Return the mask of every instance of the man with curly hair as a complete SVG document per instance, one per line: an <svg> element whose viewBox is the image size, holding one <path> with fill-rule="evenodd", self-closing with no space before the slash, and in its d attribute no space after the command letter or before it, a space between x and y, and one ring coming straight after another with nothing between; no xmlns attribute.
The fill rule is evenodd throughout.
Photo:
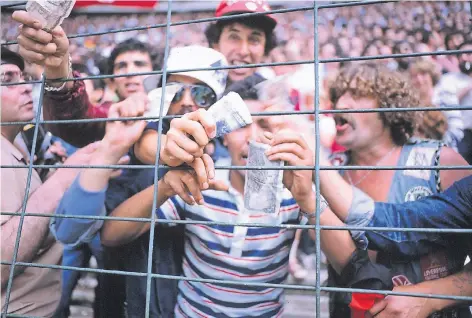
<svg viewBox="0 0 472 318"><path fill-rule="evenodd" d="M330 96L335 108L347 112L335 115L337 133L336 142L346 148L346 152L333 155L331 164L341 166L409 166L466 165L465 160L452 149L444 147L440 142L413 138L418 120L418 114L410 111L396 112L358 112L362 109L410 108L418 105L417 96L408 82L400 73L392 71L381 65L375 64L354 64L341 70L330 90ZM333 171L321 171L320 176L322 193L330 205L340 204L342 195L340 181L362 190L377 201L396 203L416 200L440 192L468 174L463 170L341 170L342 178L333 177ZM459 271L463 268L466 255L458 251L436 250L425 251L424 256L406 260L400 260L383 251L381 246L375 246L379 253L370 253L373 260L392 269L392 283L397 288L447 276ZM350 311L347 305L350 296L342 293L332 293L330 301L330 317L350 317ZM449 317L452 311L454 317L470 317L469 307L455 307L434 317ZM330 267L329 284L336 286L341 285L335 271Z"/></svg>

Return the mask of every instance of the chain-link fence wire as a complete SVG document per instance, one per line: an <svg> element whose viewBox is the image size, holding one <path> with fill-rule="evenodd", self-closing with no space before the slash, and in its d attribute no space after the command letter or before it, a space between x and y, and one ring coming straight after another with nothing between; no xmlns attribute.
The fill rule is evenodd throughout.
<svg viewBox="0 0 472 318"><path fill-rule="evenodd" d="M389 3L397 1L362 1L327 3L314 2L311 6L272 10L265 13L246 13L237 15L172 22L172 1L170 0L167 8L166 23L130 28L122 28L104 32L98 32L69 35L69 39L114 33L144 30L152 28L165 28L164 64L161 70L151 72L90 76L58 80L58 82L162 74L163 82L163 96L165 96L166 75L190 71L247 68L310 64L314 64L315 89L314 94L314 111L281 111L253 113L252 116L285 115L314 115L315 133L315 149L319 149L320 137L319 115L341 113L376 113L389 112L471 110L472 105L440 107L417 107L386 109L324 110L319 109L319 64L343 62L364 61L393 58L447 55L455 55L463 53L472 53L472 50L451 50L422 53L398 54L323 59L319 58L318 24L319 10L323 9ZM169 42L170 28L173 26L233 19L237 18L257 16L265 14L281 14L291 12L312 10L314 14L314 60L309 60L253 64L248 65L170 70L166 67L170 47ZM270 227L292 229L310 229L315 231L316 256L316 286L289 284L249 283L238 281L207 279L198 279L152 273L151 266L153 251L153 241L156 221L154 212L151 218L130 218L103 216L59 215L55 217L100 220L115 220L141 222L151 222L147 273L42 264L16 261L25 217L52 217L54 214L42 214L25 210L29 195L33 169L42 168L57 168L53 165L37 165L33 164L38 134L39 124L75 124L89 122L102 122L118 120L114 118L64 120L41 120L41 108L40 106L34 120L35 125L32 148L29 152L29 165L1 165L0 169L28 169L25 197L22 204L21 212L1 211L1 215L20 216L20 220L16 239L12 261L1 260L1 265L10 265L10 272L7 286L5 303L1 317L32 317L13 314L8 314L8 308L14 275L15 266L46 268L102 274L122 275L147 277L145 317L150 316L151 279L156 278L231 285L314 291L316 298L316 317L320 317L320 292L352 292L459 300L471 302L472 297L431 294L330 287L320 286L321 259L320 236L321 230L349 230L403 232L417 232L471 234L472 229L404 228L344 226L321 226L318 213L315 225L269 225L254 223L235 223L177 220L158 220L158 223L216 225L224 225L250 227ZM280 170L313 170L315 175L316 209L320 207L320 189L319 170L468 170L472 166L350 166L330 167L320 166L319 150L315 152L315 166L284 166ZM184 169L156 164L154 165L62 165L61 168L120 169L154 169L154 192L152 209L156 211L158 187L157 181L159 169ZM44 93L45 76L42 80L36 81L0 84L6 86L41 83L41 90L39 104L42 105ZM216 166L215 169L234 170L274 170L266 167ZM1 5L2 9L23 9L26 2ZM161 148L162 120L159 120L157 149ZM31 122L2 122L1 126L31 124ZM149 119L176 118L181 116L175 115L167 115ZM142 120L139 116L134 118L118 119L123 121ZM17 44L16 40L0 44L4 46ZM162 99L160 113L162 115L164 99ZM159 162L159 150L156 154L156 163ZM470 6L472 13L472 0Z"/></svg>

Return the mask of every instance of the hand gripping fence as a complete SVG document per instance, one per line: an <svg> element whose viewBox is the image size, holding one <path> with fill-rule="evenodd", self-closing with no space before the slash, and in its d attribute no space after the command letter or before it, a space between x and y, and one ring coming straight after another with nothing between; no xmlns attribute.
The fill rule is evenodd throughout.
<svg viewBox="0 0 472 318"><path fill-rule="evenodd" d="M67 120L41 120L41 107L39 107L35 119L34 137L28 165L0 165L1 169L28 169L26 191L22 205L21 212L1 211L1 215L21 216L15 243L12 261L1 260L1 264L11 266L6 292L6 298L1 317L30 317L8 313L15 266L61 269L85 272L146 277L146 318L150 316L151 278L157 278L232 285L314 291L316 296L316 317L321 317L320 308L320 292L344 292L373 293L385 295L397 295L468 301L472 301L472 297L431 294L330 287L322 287L320 283L321 261L320 234L321 230L353 230L399 232L419 232L472 234L472 229L402 228L338 226L321 226L318 213L315 225L267 225L255 223L235 223L177 220L159 220L160 223L218 225L285 228L293 230L300 229L311 229L315 231L316 256L316 286L306 285L258 283L243 283L238 281L207 279L197 279L152 273L153 242L155 229L155 212L150 218L129 218L102 216L65 215L55 217L102 220L121 220L139 222L151 222L147 273L74 267L21 262L17 261L19 245L25 216L50 217L54 214L40 214L25 210L29 195L32 171L37 168L52 168L57 167L52 165L34 165L32 159L35 153L39 124L74 124L88 122L103 122L116 120L111 118ZM274 10L267 13L280 14L291 12L314 11L314 60L294 61L208 68L167 70L167 61L169 53L170 27L195 23L209 22L261 15L263 13L247 13L239 15L171 22L172 10L172 0L168 0L166 23L138 27L117 29L109 31L78 34L67 36L71 39L105 34L144 30L155 28L165 28L165 39L164 64L161 70L151 72L113 75L90 76L57 81L72 81L90 79L102 79L129 76L163 74L163 90L165 90L166 75L189 71L245 68L251 67L314 64L315 91L314 96L314 111L277 111L251 114L255 116L280 115L315 115L315 150L320 142L319 114L424 111L470 110L472 105L449 107L420 107L387 109L319 110L319 64L352 61L363 61L404 57L414 57L444 55L453 55L461 53L472 53L472 50L452 50L423 53L399 54L322 59L319 58L318 23L318 11L323 9L353 6L365 6L393 2L397 1L363 1L324 3L313 2L314 5ZM316 193L320 193L319 170L459 170L470 169L472 166L360 166L326 167L320 166L319 150L315 152L315 166L282 167L283 170L314 170ZM127 165L62 165L61 168L154 169L154 192L152 208L156 211L158 187L158 169L183 169L156 164L139 166ZM17 2L17 3L1 5L2 9L21 9L27 2ZM41 106L44 93L45 76L42 80L26 82L31 84L40 83L42 87L39 102ZM160 149L162 141L162 120L159 119L157 149ZM216 166L215 169L244 170L249 168L237 166ZM1 124L1 126L30 124L32 122L10 122ZM2 84L0 86L22 85L24 82ZM16 44L16 40L0 44L4 46ZM320 208L320 198L317 194L316 209ZM175 118L180 116L168 115L159 118ZM159 162L160 151L156 151L156 162ZM142 118L127 118L119 120L139 120ZM251 169L272 169L264 167L252 167ZM472 13L472 0L469 5ZM165 103L162 98L161 106Z"/></svg>

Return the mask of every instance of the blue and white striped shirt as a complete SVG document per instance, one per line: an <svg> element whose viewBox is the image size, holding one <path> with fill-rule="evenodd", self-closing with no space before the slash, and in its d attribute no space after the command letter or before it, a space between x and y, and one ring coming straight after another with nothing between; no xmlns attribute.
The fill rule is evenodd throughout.
<svg viewBox="0 0 472 318"><path fill-rule="evenodd" d="M239 281L243 283L269 283L276 284L284 282L288 273L288 258L295 231L291 229L211 225L186 224L185 256L183 263L184 275L189 278L197 278ZM283 289L236 285L211 284L187 281L179 281L179 294L175 311L176 317L280 317L283 311ZM208 190L203 192L205 202L203 206L196 205L192 206L188 205L179 197L175 196L166 201L157 211L158 219L175 220L179 219L233 223L254 223L271 225L288 224L299 224L299 208L289 191L285 189L279 213L275 215L263 213L249 213L244 210L242 195L231 187L228 192ZM217 171L217 178L221 180L229 180L227 170L225 179L220 178L223 171Z"/></svg>

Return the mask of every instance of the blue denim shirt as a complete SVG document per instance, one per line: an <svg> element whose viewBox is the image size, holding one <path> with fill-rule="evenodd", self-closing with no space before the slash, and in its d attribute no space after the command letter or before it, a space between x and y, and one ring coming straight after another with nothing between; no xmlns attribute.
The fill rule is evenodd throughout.
<svg viewBox="0 0 472 318"><path fill-rule="evenodd" d="M350 225L374 227L409 228L465 229L472 229L472 175L455 182L452 186L442 193L427 197L418 201L393 204L375 202L363 192L356 188L354 198L346 223ZM379 248L398 257L412 257L429 253L439 246L448 248L472 250L471 234L460 234L433 232L385 232L373 230L365 233L369 241L369 247L375 249Z"/></svg>

